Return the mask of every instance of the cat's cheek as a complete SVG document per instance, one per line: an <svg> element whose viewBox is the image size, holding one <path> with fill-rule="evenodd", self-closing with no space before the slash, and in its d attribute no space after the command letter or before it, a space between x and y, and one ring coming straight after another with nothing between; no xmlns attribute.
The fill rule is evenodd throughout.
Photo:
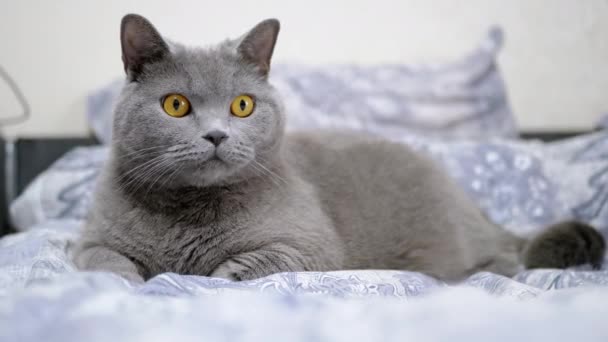
<svg viewBox="0 0 608 342"><path fill-rule="evenodd" d="M239 142L237 143L231 144L224 147L220 147L217 151L218 156L230 166L228 167L234 167L238 168L243 166L247 164L254 158L255 154L254 149L244 144L244 143Z"/></svg>

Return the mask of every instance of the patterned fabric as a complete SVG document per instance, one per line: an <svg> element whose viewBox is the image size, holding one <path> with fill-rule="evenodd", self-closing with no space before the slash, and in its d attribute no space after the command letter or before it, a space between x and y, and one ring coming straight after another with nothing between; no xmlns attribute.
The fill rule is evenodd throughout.
<svg viewBox="0 0 608 342"><path fill-rule="evenodd" d="M608 331L605 318L608 313L608 271L568 271L542 270L525 272L512 279L488 273L478 273L458 285L449 285L418 273L393 271L356 271L296 273L283 273L252 281L236 282L204 277L162 274L141 285L135 285L113 274L98 272L77 272L69 257L71 243L77 234L61 231L74 222L50 221L35 229L0 239L0 341L181 341L260 341L275 340L298 341L358 340L383 341L424 340L511 341L517 338L540 336L547 340L605 341Z"/></svg>
<svg viewBox="0 0 608 342"><path fill-rule="evenodd" d="M317 66L290 64L278 64L272 68L270 80L282 96L288 116L287 129L345 128L370 132L392 138L400 137L407 132L416 132L443 137L515 137L517 130L509 105L505 87L496 63L496 56L502 44L502 30L493 27L477 49L460 60L446 65L432 66L382 65L370 66L349 65ZM87 117L92 128L102 142L110 142L112 123L112 114L122 86L122 81L114 81L109 85L91 94L88 99Z"/></svg>
<svg viewBox="0 0 608 342"><path fill-rule="evenodd" d="M271 80L283 97L289 117L287 129L345 128L369 132L391 138L401 137L405 132L429 135L445 138L467 138L515 137L517 130L509 105L503 81L496 64L496 55L502 44L502 32L495 28L490 30L487 37L473 53L454 63L440 66L412 67L401 65L362 66L350 65L333 66L279 65L273 69Z"/></svg>
<svg viewBox="0 0 608 342"><path fill-rule="evenodd" d="M494 140L487 142L433 142L414 137L403 138L401 141L426 151L445 165L448 171L490 217L494 221L521 235L532 233L535 229L566 219L573 218L593 224L606 234L608 229L608 130L554 143L544 144L540 142L505 141Z"/></svg>
<svg viewBox="0 0 608 342"><path fill-rule="evenodd" d="M50 219L84 220L91 202L96 179L107 157L107 148L99 146L94 147L78 148L68 153L55 162L50 168L38 176L12 204L10 208L12 224L19 230L23 230Z"/></svg>

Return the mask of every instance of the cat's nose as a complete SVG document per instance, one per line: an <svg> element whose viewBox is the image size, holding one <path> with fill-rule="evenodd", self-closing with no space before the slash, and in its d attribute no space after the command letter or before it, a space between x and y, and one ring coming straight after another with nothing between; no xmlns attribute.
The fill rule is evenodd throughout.
<svg viewBox="0 0 608 342"><path fill-rule="evenodd" d="M217 130L213 130L215 131L208 132L203 138L208 141L212 143L216 146L220 145L222 142L228 138L228 136L225 132Z"/></svg>

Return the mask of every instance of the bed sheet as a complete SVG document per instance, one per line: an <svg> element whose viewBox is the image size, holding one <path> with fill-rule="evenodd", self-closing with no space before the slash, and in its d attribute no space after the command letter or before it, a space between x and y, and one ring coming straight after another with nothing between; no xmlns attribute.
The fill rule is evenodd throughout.
<svg viewBox="0 0 608 342"><path fill-rule="evenodd" d="M133 284L111 273L97 272L78 272L69 257L76 233L65 230L65 226L77 225L78 221L59 220L48 222L32 230L0 239L0 341L150 341L176 339L183 341L211 339L221 341L245 340L249 341L286 339L292 341L348 340L359 339L391 341L417 337L426 340L454 339L510 341L516 338L536 336L542 340L567 340L604 341L608 334L605 318L608 312L608 271L568 270L537 270L520 273L512 279L489 273L478 273L458 284L447 284L419 273L400 271L367 270L361 271L282 273L256 280L241 282L168 273L154 277L142 285Z"/></svg>

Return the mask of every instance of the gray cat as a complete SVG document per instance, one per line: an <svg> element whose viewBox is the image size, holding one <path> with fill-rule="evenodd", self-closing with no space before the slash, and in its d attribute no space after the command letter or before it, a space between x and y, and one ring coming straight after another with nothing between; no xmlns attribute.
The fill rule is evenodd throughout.
<svg viewBox="0 0 608 342"><path fill-rule="evenodd" d="M104 169L97 188L95 202L75 252L75 260L80 269L113 271L133 281L142 281L164 271L245 280L285 271L325 271L347 269L393 269L419 271L450 282L482 270L511 276L526 265L530 267L565 267L585 263L600 266L605 248L603 239L593 228L576 222L559 224L529 242L511 234L487 220L476 206L432 161L406 147L370 136L332 132L284 135L284 110L280 98L266 79L279 29L278 20L265 20L239 39L229 40L209 49L187 47L166 42L149 22L139 15L126 15L121 22L121 43L127 82L115 112L111 156Z"/></svg>

